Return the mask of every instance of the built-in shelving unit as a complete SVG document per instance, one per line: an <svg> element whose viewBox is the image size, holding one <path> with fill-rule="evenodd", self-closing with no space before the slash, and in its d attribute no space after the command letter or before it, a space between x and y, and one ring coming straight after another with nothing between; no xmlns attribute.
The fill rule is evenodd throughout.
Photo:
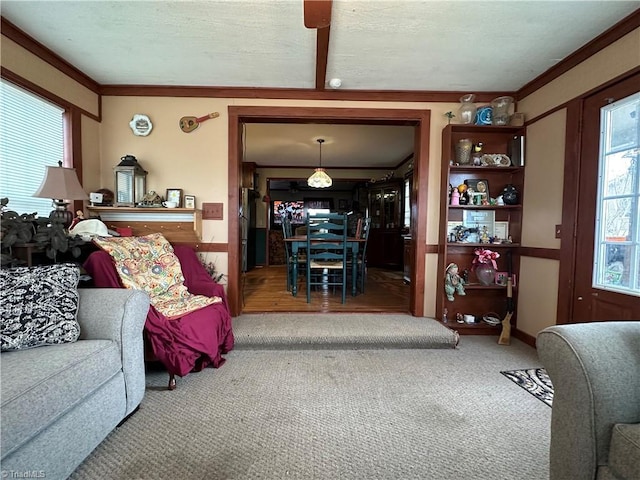
<svg viewBox="0 0 640 480"><path fill-rule="evenodd" d="M524 127L481 126L457 124L445 127L442 136L441 205L440 218L438 272L442 282L438 289L436 304L436 316L442 321L445 308L447 312L448 325L463 334L498 334L501 327L482 322L469 324L456 322L456 313L475 315L477 319L488 314L496 314L500 319L505 316L507 304L507 289L505 285L481 285L473 272L472 265L475 249L487 248L500 254L497 271L507 272L507 256L511 257L512 270L516 283L513 292L514 303L517 299L517 281L519 274L520 254L519 256L522 225L522 199L524 187L523 145ZM519 194L519 202L515 205L482 204L478 205L451 205L450 189L466 182L485 180L489 190L489 198L497 198L508 184L514 185ZM468 226L469 212L492 212L496 232L502 233L506 243L484 243L460 241L452 241L451 230L457 225ZM456 158L455 147L461 139L471 139L474 145L482 143L482 154L502 154L510 157L511 166L477 166L472 164L458 165L453 163ZM445 270L450 263L457 263L460 272L469 271L468 282L465 286L466 296L454 294L454 301L448 300L444 290ZM512 326L517 322L514 314Z"/></svg>

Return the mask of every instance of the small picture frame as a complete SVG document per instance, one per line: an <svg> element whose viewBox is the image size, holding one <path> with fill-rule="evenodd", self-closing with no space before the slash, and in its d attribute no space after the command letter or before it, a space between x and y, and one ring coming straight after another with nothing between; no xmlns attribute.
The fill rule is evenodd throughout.
<svg viewBox="0 0 640 480"><path fill-rule="evenodd" d="M494 236L499 239L503 242L506 242L509 237L509 222L503 221L494 221Z"/></svg>
<svg viewBox="0 0 640 480"><path fill-rule="evenodd" d="M178 208L182 207L182 197L183 189L171 188L166 190L166 201L169 202L176 202Z"/></svg>
<svg viewBox="0 0 640 480"><path fill-rule="evenodd" d="M195 209L195 196L191 195L185 195L184 198L184 208L191 209Z"/></svg>
<svg viewBox="0 0 640 480"><path fill-rule="evenodd" d="M495 275L495 282L497 285L506 286L509 276L508 272L496 272ZM516 274L511 274L512 287L516 288Z"/></svg>
<svg viewBox="0 0 640 480"><path fill-rule="evenodd" d="M508 277L508 272L496 272L495 275L495 282L497 285L506 286Z"/></svg>
<svg viewBox="0 0 640 480"><path fill-rule="evenodd" d="M490 197L489 184L488 179L465 179L464 182L467 186L467 193L469 197L470 203L474 205L488 205Z"/></svg>

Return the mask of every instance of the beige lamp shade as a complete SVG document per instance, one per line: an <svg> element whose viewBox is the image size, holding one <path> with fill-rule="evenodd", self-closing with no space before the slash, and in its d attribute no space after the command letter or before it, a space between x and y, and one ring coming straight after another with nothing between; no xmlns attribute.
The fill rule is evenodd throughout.
<svg viewBox="0 0 640 480"><path fill-rule="evenodd" d="M59 167L47 166L45 176L40 187L32 196L42 198L49 198L57 200L88 200L88 195L80 185L75 168L70 168L62 167L62 162L59 162Z"/></svg>

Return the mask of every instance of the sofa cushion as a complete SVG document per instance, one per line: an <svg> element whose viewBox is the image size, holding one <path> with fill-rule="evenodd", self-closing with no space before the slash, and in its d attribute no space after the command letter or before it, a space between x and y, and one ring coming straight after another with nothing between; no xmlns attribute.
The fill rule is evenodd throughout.
<svg viewBox="0 0 640 480"><path fill-rule="evenodd" d="M78 301L79 297L77 289L80 274L78 266L71 264L57 264L32 267L21 267L0 270L0 309L1 327L0 334L2 351L31 348L43 345L76 342L80 333L80 327L77 321Z"/></svg>
<svg viewBox="0 0 640 480"><path fill-rule="evenodd" d="M2 442L1 447L2 458L12 452L66 413L71 410L99 387L119 373L122 367L119 349L115 341L108 340L82 340L71 344L44 346L40 348L20 351L2 352L0 359L0 378L2 389L0 412Z"/></svg>
<svg viewBox="0 0 640 480"><path fill-rule="evenodd" d="M640 424L614 424L612 431L611 443L609 455L609 466L611 470L618 478L627 479L640 479Z"/></svg>

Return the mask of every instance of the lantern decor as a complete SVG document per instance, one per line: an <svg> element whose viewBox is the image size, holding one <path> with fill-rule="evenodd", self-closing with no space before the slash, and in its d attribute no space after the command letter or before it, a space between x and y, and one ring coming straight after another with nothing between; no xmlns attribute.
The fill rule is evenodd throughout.
<svg viewBox="0 0 640 480"><path fill-rule="evenodd" d="M146 190L146 176L148 172L143 169L133 155L126 155L121 158L121 162L114 168L115 176L115 189L116 195L115 202L115 206L120 207L133 207L143 200Z"/></svg>

